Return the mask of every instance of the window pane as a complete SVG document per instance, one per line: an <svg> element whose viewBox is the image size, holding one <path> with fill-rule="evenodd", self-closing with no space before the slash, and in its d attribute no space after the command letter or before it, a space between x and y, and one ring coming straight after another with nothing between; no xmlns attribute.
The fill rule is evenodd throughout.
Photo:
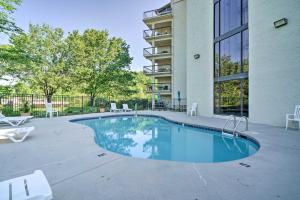
<svg viewBox="0 0 300 200"><path fill-rule="evenodd" d="M221 70L220 71L220 76L226 76L239 73L241 72L241 35L240 33L223 40L220 44L220 57L221 55L220 62L220 66Z"/></svg>
<svg viewBox="0 0 300 200"><path fill-rule="evenodd" d="M240 26L241 26L241 0L222 0L221 3L221 34L223 34Z"/></svg>
<svg viewBox="0 0 300 200"><path fill-rule="evenodd" d="M248 111L249 103L248 105L249 94L248 90L249 92L248 86L249 88L248 83L248 79L246 80L242 80L243 90L243 116L248 116L249 112Z"/></svg>
<svg viewBox="0 0 300 200"><path fill-rule="evenodd" d="M214 31L214 36L217 37L219 36L219 13L220 15L219 8L219 3L216 3L214 9L214 29L215 33Z"/></svg>
<svg viewBox="0 0 300 200"><path fill-rule="evenodd" d="M243 51L242 56L243 72L248 72L249 70L249 37L248 30L245 30L242 34L243 41L242 44L243 42L242 53Z"/></svg>
<svg viewBox="0 0 300 200"><path fill-rule="evenodd" d="M215 62L214 66L215 72L215 77L219 77L220 63L220 56L219 47L219 43L215 43L215 49L214 53L215 57Z"/></svg>
<svg viewBox="0 0 300 200"><path fill-rule="evenodd" d="M243 25L248 23L248 0L243 0L242 3L242 13Z"/></svg>
<svg viewBox="0 0 300 200"><path fill-rule="evenodd" d="M240 115L241 113L241 100L240 96L241 92L240 87L241 85L239 80L231 80L233 81L228 81L220 83L215 83L215 113L218 114L226 114L231 115L229 114Z"/></svg>

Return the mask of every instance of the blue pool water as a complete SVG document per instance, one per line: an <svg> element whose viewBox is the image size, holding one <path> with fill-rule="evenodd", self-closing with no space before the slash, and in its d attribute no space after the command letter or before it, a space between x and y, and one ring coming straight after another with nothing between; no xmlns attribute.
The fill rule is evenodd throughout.
<svg viewBox="0 0 300 200"><path fill-rule="evenodd" d="M174 123L161 118L155 117L139 116L137 117L131 116L108 117L99 119L92 119L76 121L76 122L91 127L95 132L94 140L101 147L110 151L127 156L150 159L195 162L220 162L234 160L247 157L258 151L259 147L256 143L245 138L228 136L216 131L192 127Z"/></svg>

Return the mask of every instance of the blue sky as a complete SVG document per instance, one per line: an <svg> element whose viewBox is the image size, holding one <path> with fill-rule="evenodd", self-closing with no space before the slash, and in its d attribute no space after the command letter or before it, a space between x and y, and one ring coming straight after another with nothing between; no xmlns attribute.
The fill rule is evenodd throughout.
<svg viewBox="0 0 300 200"><path fill-rule="evenodd" d="M131 56L134 57L132 65L132 70L141 71L143 65L149 65L149 62L144 58L142 48L150 46L143 39L142 31L147 28L143 23L143 12L149 10L158 8L169 2L171 0L23 0L22 4L17 9L14 15L17 25L27 32L29 23L38 24L46 23L54 27L59 27L65 29L65 34L73 30L78 30L82 31L88 28L92 28L102 30L107 29L112 36L122 37L131 46L130 51ZM2 35L0 37L0 44L8 43L8 39Z"/></svg>

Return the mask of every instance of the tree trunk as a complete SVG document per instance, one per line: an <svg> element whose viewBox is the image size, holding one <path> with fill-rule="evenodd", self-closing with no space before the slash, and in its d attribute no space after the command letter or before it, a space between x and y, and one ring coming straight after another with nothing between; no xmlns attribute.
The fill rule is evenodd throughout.
<svg viewBox="0 0 300 200"><path fill-rule="evenodd" d="M52 101L52 95L46 95L46 97L47 103L51 103Z"/></svg>
<svg viewBox="0 0 300 200"><path fill-rule="evenodd" d="M92 94L90 96L90 106L92 110L94 106L95 96L96 95Z"/></svg>

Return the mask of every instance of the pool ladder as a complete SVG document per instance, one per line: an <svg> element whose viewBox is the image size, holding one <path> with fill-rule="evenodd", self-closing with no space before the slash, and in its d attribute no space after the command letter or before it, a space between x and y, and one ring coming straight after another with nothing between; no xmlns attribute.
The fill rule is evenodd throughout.
<svg viewBox="0 0 300 200"><path fill-rule="evenodd" d="M238 136L237 128L238 128L244 118L246 125L246 126L244 131L248 131L248 118L244 116L240 117L237 123L237 117L234 115L230 115L228 119L226 121L222 129L222 134L226 134L225 132L225 128L231 124L233 124L233 133L232 131L233 136Z"/></svg>

